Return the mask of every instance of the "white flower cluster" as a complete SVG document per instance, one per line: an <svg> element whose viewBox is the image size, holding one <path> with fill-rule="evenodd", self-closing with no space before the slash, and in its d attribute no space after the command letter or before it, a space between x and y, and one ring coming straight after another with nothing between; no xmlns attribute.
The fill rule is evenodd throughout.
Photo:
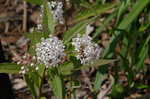
<svg viewBox="0 0 150 99"><path fill-rule="evenodd" d="M62 2L60 2L52 1L48 3L48 5L52 12L53 16L53 17L58 23L63 24L64 24L63 11L63 6Z"/></svg>
<svg viewBox="0 0 150 99"><path fill-rule="evenodd" d="M42 6L41 4L40 11L41 9L40 16L37 20L37 28L38 30L42 30L43 29L42 24L42 22L44 10L43 4Z"/></svg>
<svg viewBox="0 0 150 99"><path fill-rule="evenodd" d="M92 43L92 39L91 37L87 35L83 35L82 38L79 34L77 37L72 39L72 45L76 46L75 47L75 49L77 52L78 53L76 57L81 61L81 64L85 64L92 61L93 60L98 59L100 56L100 54L102 50L103 49L99 47L101 46L97 46L99 45L97 44L93 42Z"/></svg>
<svg viewBox="0 0 150 99"><path fill-rule="evenodd" d="M64 52L64 48L65 48L61 40L60 40L56 37L49 37L51 38L43 39L42 42L38 43L36 46L36 50L37 60L42 63L45 64L45 65L48 69L48 66L55 66L59 64L61 61L62 63L62 61L66 55Z"/></svg>

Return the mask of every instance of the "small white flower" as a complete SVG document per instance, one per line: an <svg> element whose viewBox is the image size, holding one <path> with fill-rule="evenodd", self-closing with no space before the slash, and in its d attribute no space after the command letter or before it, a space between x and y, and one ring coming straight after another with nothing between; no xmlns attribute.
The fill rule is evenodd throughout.
<svg viewBox="0 0 150 99"><path fill-rule="evenodd" d="M26 73L26 69L25 66L22 66L20 71L18 72L21 74L25 74Z"/></svg>
<svg viewBox="0 0 150 99"><path fill-rule="evenodd" d="M36 67L35 69L36 71L39 70L39 67Z"/></svg>
<svg viewBox="0 0 150 99"><path fill-rule="evenodd" d="M64 24L63 11L63 3L61 2L52 1L48 3L48 5L52 12L53 16L53 17L58 23L63 24Z"/></svg>
<svg viewBox="0 0 150 99"><path fill-rule="evenodd" d="M20 62L19 60L17 63L18 65L22 63Z"/></svg>
<svg viewBox="0 0 150 99"><path fill-rule="evenodd" d="M92 32L94 31L94 26L91 26L89 23L86 27L86 32L84 32L88 35Z"/></svg>
<svg viewBox="0 0 150 99"><path fill-rule="evenodd" d="M31 63L30 66L33 67L34 65L34 63Z"/></svg>
<svg viewBox="0 0 150 99"><path fill-rule="evenodd" d="M36 58L36 56L33 56L32 59L35 60Z"/></svg>
<svg viewBox="0 0 150 99"><path fill-rule="evenodd" d="M42 24L40 23L37 24L37 29L40 30L42 30Z"/></svg>
<svg viewBox="0 0 150 99"><path fill-rule="evenodd" d="M52 37L42 40L42 42L38 43L36 46L36 52L37 60L42 63L45 64L46 67L51 66L55 66L59 64L66 55L64 52L64 46L61 40L60 40L56 37Z"/></svg>
<svg viewBox="0 0 150 99"><path fill-rule="evenodd" d="M25 59L27 58L27 55L23 55L22 58Z"/></svg>
<svg viewBox="0 0 150 99"><path fill-rule="evenodd" d="M72 43L72 45L76 46L75 47L75 51L77 51L77 53L78 53L76 57L81 61L81 64L85 64L92 61L93 60L98 59L100 56L100 54L102 50L103 49L99 47L101 46L97 46L99 45L97 44L93 42L92 43L92 39L91 37L87 35L83 35L82 38L79 34L76 38L73 38Z"/></svg>
<svg viewBox="0 0 150 99"><path fill-rule="evenodd" d="M30 31L31 33L36 29L33 27L29 29L29 33Z"/></svg>
<svg viewBox="0 0 150 99"><path fill-rule="evenodd" d="M26 68L23 66L22 65L21 70L24 70Z"/></svg>
<svg viewBox="0 0 150 99"><path fill-rule="evenodd" d="M23 74L25 74L27 72L24 70L20 72Z"/></svg>

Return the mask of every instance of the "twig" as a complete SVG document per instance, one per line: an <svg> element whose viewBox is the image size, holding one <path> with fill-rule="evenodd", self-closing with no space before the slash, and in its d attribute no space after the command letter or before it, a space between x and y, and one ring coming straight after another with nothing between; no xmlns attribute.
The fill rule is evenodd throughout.
<svg viewBox="0 0 150 99"><path fill-rule="evenodd" d="M25 1L23 1L23 7L24 5L23 10L23 14L24 12L23 17L23 31L25 32L27 29L27 5Z"/></svg>
<svg viewBox="0 0 150 99"><path fill-rule="evenodd" d="M9 29L9 22L6 22L5 25L5 33L7 33Z"/></svg>
<svg viewBox="0 0 150 99"><path fill-rule="evenodd" d="M8 5L10 1L11 0L6 0L5 4L3 5Z"/></svg>

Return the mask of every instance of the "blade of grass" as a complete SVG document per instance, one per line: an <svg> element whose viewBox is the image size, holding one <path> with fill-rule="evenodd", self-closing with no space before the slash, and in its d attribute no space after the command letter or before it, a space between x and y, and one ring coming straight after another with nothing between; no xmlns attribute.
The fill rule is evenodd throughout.
<svg viewBox="0 0 150 99"><path fill-rule="evenodd" d="M143 69L144 63L144 61L146 57L148 54L149 49L150 35L149 35L145 41L143 45L141 45L141 48L137 57L138 59L136 65L138 69Z"/></svg>
<svg viewBox="0 0 150 99"><path fill-rule="evenodd" d="M105 18L107 19L103 22L103 26L102 24L98 29L97 27L95 34L94 32L93 39L94 39L98 36L99 36L102 31L106 29L106 26L107 28L110 22L116 15L115 11L114 13L111 14L107 17L109 18Z"/></svg>

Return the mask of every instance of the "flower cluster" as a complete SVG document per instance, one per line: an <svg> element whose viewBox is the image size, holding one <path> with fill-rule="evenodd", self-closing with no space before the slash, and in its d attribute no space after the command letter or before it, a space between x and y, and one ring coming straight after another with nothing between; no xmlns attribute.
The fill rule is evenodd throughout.
<svg viewBox="0 0 150 99"><path fill-rule="evenodd" d="M64 52L64 48L65 48L61 40L60 40L56 37L49 37L51 38L43 39L42 38L42 42L41 42L36 45L36 49L34 50L36 50L36 54L38 62L42 62L41 63L45 64L45 65L48 69L48 66L55 66L62 62L62 61L66 55Z"/></svg>
<svg viewBox="0 0 150 99"><path fill-rule="evenodd" d="M92 39L91 37L87 35L83 35L82 38L79 34L76 38L73 38L72 43L73 46L74 44L75 49L77 52L78 53L76 57L81 61L81 64L85 64L92 61L93 60L97 59L101 56L100 55L102 48L99 48L101 47L97 45L99 44L97 44L93 42L92 43Z"/></svg>
<svg viewBox="0 0 150 99"><path fill-rule="evenodd" d="M41 11L40 16L37 20L37 28L38 30L42 30L43 29L42 24L43 15L44 11L43 5L41 5L40 10Z"/></svg>
<svg viewBox="0 0 150 99"><path fill-rule="evenodd" d="M63 24L64 24L63 11L63 6L62 2L60 2L52 1L48 3L48 5L52 12L53 16L53 17L58 23Z"/></svg>

